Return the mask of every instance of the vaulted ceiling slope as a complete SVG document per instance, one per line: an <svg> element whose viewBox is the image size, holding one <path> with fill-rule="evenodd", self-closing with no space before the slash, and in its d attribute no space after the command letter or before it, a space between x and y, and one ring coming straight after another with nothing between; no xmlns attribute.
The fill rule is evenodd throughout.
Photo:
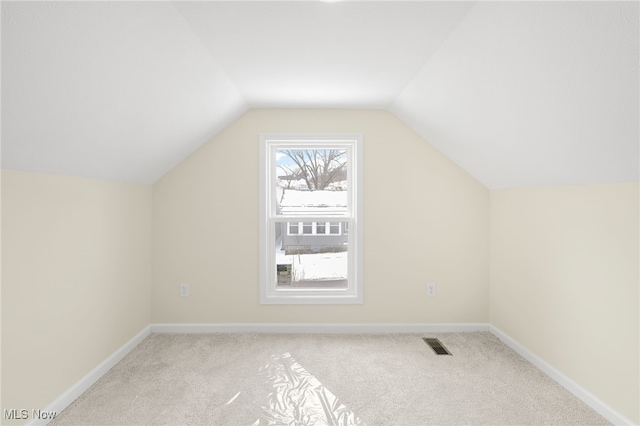
<svg viewBox="0 0 640 426"><path fill-rule="evenodd" d="M383 108L391 111L489 188L638 181L640 165L638 2L447 2L349 1L333 3L315 1L205 2L2 2L2 167L146 183L152 183L249 108Z"/></svg>
<svg viewBox="0 0 640 426"><path fill-rule="evenodd" d="M490 188L638 181L640 160L639 139L639 88L638 3L588 2L483 2L476 5L398 97L391 108L393 112L472 175Z"/></svg>

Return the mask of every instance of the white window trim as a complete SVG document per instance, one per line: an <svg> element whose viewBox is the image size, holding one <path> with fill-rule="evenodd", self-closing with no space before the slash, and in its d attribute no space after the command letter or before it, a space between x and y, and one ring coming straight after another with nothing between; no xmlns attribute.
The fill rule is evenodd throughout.
<svg viewBox="0 0 640 426"><path fill-rule="evenodd" d="M260 134L260 141L260 268L260 304L363 304L363 213L362 134ZM271 228L274 223L292 221L289 216L276 215L275 203L268 202L275 189L275 181L273 177L276 172L274 161L274 149L287 146L299 146L307 143L310 148L348 148L349 164L347 182L349 193L348 212L344 216L338 215L326 218L303 217L303 222L327 222L331 221L348 222L348 244L349 248L348 285L346 289L328 288L324 289L288 288L277 288L276 281L274 250L275 242Z"/></svg>

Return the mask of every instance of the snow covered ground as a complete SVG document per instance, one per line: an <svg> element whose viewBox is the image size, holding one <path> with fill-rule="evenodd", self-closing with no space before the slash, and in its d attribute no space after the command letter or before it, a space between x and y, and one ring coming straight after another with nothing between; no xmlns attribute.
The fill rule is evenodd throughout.
<svg viewBox="0 0 640 426"><path fill-rule="evenodd" d="M294 255L285 255L283 250L276 251L276 264L291 264L293 272L293 281L303 281L344 280L348 278L347 273L347 262L348 252L328 253L321 253Z"/></svg>

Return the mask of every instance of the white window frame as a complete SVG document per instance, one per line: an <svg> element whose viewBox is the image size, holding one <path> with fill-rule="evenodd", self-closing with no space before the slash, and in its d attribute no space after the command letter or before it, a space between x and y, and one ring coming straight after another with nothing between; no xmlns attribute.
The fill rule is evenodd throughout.
<svg viewBox="0 0 640 426"><path fill-rule="evenodd" d="M260 134L260 304L363 304L363 299L363 230L362 212L363 211L362 134ZM339 222L342 230L342 222L348 222L348 269L347 288L285 288L277 286L275 254L275 237L273 229L276 223L289 222L293 219L299 222ZM326 217L298 216L276 214L276 166L275 151L283 148L322 149L345 149L347 153L347 181L348 193L347 212Z"/></svg>

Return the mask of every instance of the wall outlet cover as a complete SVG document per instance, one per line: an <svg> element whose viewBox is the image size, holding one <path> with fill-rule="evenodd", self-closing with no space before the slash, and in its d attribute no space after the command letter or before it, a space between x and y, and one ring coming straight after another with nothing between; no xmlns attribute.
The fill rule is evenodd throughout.
<svg viewBox="0 0 640 426"><path fill-rule="evenodd" d="M188 283L181 283L180 286L180 297L189 297L190 292L189 285Z"/></svg>
<svg viewBox="0 0 640 426"><path fill-rule="evenodd" d="M434 283L427 283L427 296L430 297L435 297L436 295L436 284Z"/></svg>

